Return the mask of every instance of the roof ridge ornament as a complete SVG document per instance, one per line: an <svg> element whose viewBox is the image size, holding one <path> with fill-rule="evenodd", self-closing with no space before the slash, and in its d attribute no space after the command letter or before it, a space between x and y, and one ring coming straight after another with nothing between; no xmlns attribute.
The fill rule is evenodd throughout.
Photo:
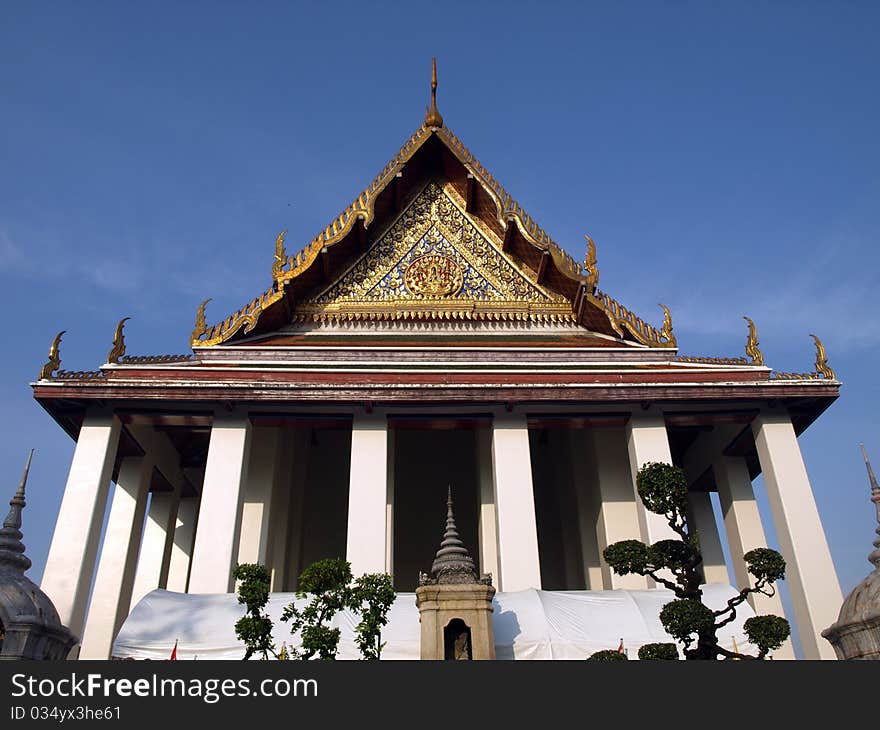
<svg viewBox="0 0 880 730"><path fill-rule="evenodd" d="M60 331L55 337L52 342L48 353L48 360L43 366L39 374L39 380L49 379L56 372L60 369L61 360L59 347L62 336L67 331Z"/></svg>
<svg viewBox="0 0 880 730"><path fill-rule="evenodd" d="M124 323L131 317L123 317L118 323L115 330L114 337L111 349L108 354L107 359L107 364L118 364L121 358L126 352L123 328L124 330Z"/></svg>
<svg viewBox="0 0 880 730"><path fill-rule="evenodd" d="M213 298L206 298L198 307L194 329L191 335L191 344L198 344L198 340L207 332L207 326L205 316L205 307Z"/></svg>
<svg viewBox="0 0 880 730"><path fill-rule="evenodd" d="M287 229L283 229L277 236L275 246L275 251L272 269L273 280L277 285L278 279L282 276L284 266L287 262L287 256L284 243Z"/></svg>
<svg viewBox="0 0 880 730"><path fill-rule="evenodd" d="M658 305L664 310L664 320L660 331L660 335L670 347L677 347L677 341L673 332L673 328L671 314L669 309L666 305L662 303Z"/></svg>
<svg viewBox="0 0 880 730"><path fill-rule="evenodd" d="M588 235L584 234L587 244L587 250L583 265L583 269L586 273L586 284L591 294L595 294L599 283L599 271L597 261L596 247L592 238Z"/></svg>
<svg viewBox="0 0 880 730"><path fill-rule="evenodd" d="M752 365L765 366L763 354L759 348L759 342L757 336L756 328L753 320L746 316L742 317L748 322L748 337L745 349L746 354L750 357Z"/></svg>
<svg viewBox="0 0 880 730"><path fill-rule="evenodd" d="M436 58L432 58L431 100L430 108L426 106L426 110L424 126L430 128L439 128L443 127L443 119L437 107L436 102L437 76Z"/></svg>
<svg viewBox="0 0 880 730"><path fill-rule="evenodd" d="M825 348L820 339L814 334L810 334L814 341L816 349L816 353L815 372L817 376L821 375L824 379L835 380L836 376L834 372L828 364L827 356Z"/></svg>

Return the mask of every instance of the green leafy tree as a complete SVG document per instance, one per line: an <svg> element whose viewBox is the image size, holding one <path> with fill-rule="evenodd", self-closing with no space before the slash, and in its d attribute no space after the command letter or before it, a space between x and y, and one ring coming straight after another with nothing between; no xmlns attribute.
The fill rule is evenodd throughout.
<svg viewBox="0 0 880 730"><path fill-rule="evenodd" d="M269 598L270 576L265 567L258 564L238 564L233 573L233 577L239 582L237 594L239 603L244 604L246 608L246 614L235 623L236 636L245 644L246 650L243 659L248 660L255 654L261 653L264 659L268 659L270 654L277 656L274 650L274 645L271 634L273 624L271 618L263 612Z"/></svg>
<svg viewBox="0 0 880 730"><path fill-rule="evenodd" d="M355 629L355 640L363 659L379 659L384 644L381 640L381 629L387 624L388 612L396 597L391 578L388 574L366 574L354 581L349 563L341 559L325 559L312 564L299 577L297 599L311 599L302 609L291 603L282 612L281 621L290 622L291 633L300 633L300 647L295 649L284 646L276 653L271 633L274 624L264 610L269 598L270 576L266 568L258 564L237 565L233 574L238 582L238 601L246 606L246 614L235 623L236 636L246 645L244 660L261 653L266 660L271 655L278 659L336 659L341 631L330 626L333 615L346 608L359 615L360 620Z"/></svg>
<svg viewBox="0 0 880 730"><path fill-rule="evenodd" d="M779 553L767 548L753 549L743 556L749 572L755 580L753 586L744 588L721 609L713 610L703 604L699 567L702 562L698 536L687 521L687 483L682 470L669 464L647 462L637 475L637 491L646 509L665 518L678 539L661 540L649 546L637 540L621 541L608 546L603 552L604 559L618 575L637 574L650 577L673 592L676 599L663 606L659 618L667 632L684 646L685 658L709 660L719 658L763 659L771 651L780 647L789 636L790 628L786 619L775 616L755 616L743 623L748 640L759 649L757 656L730 651L720 646L717 639L717 631L735 619L737 607L752 594L775 595L775 582L785 577L785 561Z"/></svg>
<svg viewBox="0 0 880 730"><path fill-rule="evenodd" d="M291 633L300 633L301 647L290 650L291 658L307 660L317 655L321 660L332 660L336 657L341 630L328 626L334 615L351 603L351 586L352 576L350 564L341 558L320 560L307 567L299 577L297 595L299 599L312 598L301 610L292 602L282 612L281 621L290 622Z"/></svg>
<svg viewBox="0 0 880 730"><path fill-rule="evenodd" d="M351 591L349 608L361 614L361 620L355 628L355 640L363 658L370 660L379 660L385 643L381 641L381 629L386 625L389 610L396 597L391 578L388 574L366 574L356 580Z"/></svg>

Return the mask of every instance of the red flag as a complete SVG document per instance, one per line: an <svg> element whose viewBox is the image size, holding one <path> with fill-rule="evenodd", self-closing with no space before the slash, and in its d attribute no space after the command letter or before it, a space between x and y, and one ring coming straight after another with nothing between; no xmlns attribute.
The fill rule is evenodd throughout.
<svg viewBox="0 0 880 730"><path fill-rule="evenodd" d="M177 648L178 640L175 640L175 643L170 656L168 660L176 660L177 658Z"/></svg>
<svg viewBox="0 0 880 730"><path fill-rule="evenodd" d="M618 653L624 653L624 646L623 639L621 638L619 646L617 650Z"/></svg>

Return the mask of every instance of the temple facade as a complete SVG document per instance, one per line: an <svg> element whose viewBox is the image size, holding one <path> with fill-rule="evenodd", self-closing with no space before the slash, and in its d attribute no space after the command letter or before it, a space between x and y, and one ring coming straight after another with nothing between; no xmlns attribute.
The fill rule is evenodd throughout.
<svg viewBox="0 0 880 730"><path fill-rule="evenodd" d="M600 289L596 247L587 237L583 264L571 257L532 219L446 126L435 104L436 76L425 120L363 192L311 242L291 255L282 232L267 255L267 290L210 326L206 300L199 307L188 355L127 355L123 320L118 324L106 362L96 371L62 371L60 333L33 388L35 398L77 443L41 585L66 626L81 639L80 658L108 658L116 634L135 602L155 588L194 593L229 593L236 562L263 562L271 571L273 592L294 590L300 570L319 558L345 556L356 572L391 572L398 591L413 591L436 550L437 509L453 485L459 534L498 591L647 589L646 578L614 575L600 557L605 545L631 538L652 542L672 535L663 519L644 510L633 484L638 469L650 460L679 464L688 474L692 517L700 532L706 583L747 584L743 553L767 544L751 481L763 473L791 597L804 657L834 658L834 651L819 633L836 619L842 596L797 438L838 396L839 385L819 340L812 372L784 374L765 365L753 321L744 326L745 356L728 358L681 356L667 307L653 326ZM710 493L717 492L733 564L726 565ZM778 597L752 596L756 612L784 614ZM98 549L108 502L109 512L100 555ZM788 643L776 657L794 656Z"/></svg>

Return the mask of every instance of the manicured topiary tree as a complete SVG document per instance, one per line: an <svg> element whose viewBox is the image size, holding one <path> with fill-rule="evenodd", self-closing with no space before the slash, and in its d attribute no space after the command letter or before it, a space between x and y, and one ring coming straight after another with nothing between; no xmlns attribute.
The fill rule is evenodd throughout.
<svg viewBox="0 0 880 730"><path fill-rule="evenodd" d="M786 619L775 616L755 616L745 622L744 629L748 638L759 650L757 656L730 651L720 646L717 639L717 631L735 619L737 607L755 593L771 596L775 594L775 582L784 578L786 562L778 552L765 548L751 550L743 556L749 572L755 579L753 586L745 588L728 601L725 609L713 610L703 604L699 567L702 562L698 536L687 520L687 482L681 469L665 463L646 463L637 475L637 491L646 509L665 518L678 539L667 539L648 545L636 540L626 540L609 545L603 552L606 562L618 575L637 574L651 577L656 583L672 590L676 598L662 607L660 621L668 633L683 644L685 659L749 658L762 659L771 651L781 646L789 636L790 628Z"/></svg>
<svg viewBox="0 0 880 730"><path fill-rule="evenodd" d="M638 658L641 660L679 660L679 654L677 646L673 643L649 643L641 646L638 651Z"/></svg>
<svg viewBox="0 0 880 730"><path fill-rule="evenodd" d="M615 650L601 650L591 654L588 658L588 660L601 661L608 661L627 660L628 658L625 653Z"/></svg>

